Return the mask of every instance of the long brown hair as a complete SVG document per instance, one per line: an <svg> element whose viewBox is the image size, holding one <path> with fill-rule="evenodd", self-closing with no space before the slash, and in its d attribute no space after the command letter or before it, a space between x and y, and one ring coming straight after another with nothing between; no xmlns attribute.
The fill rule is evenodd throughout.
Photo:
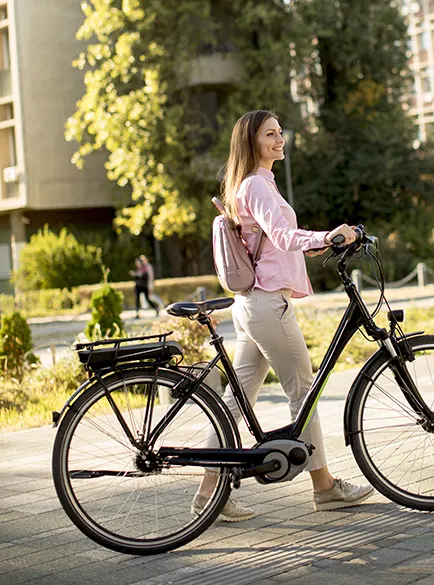
<svg viewBox="0 0 434 585"><path fill-rule="evenodd" d="M237 216L236 194L243 180L251 173L257 169L259 162L259 155L256 140L256 136L259 129L263 122L272 117L278 119L274 113L266 110L256 110L245 114L240 118L236 122L232 132L229 157L224 168L224 174L221 186L221 191L225 205L231 218L236 220Z"/></svg>

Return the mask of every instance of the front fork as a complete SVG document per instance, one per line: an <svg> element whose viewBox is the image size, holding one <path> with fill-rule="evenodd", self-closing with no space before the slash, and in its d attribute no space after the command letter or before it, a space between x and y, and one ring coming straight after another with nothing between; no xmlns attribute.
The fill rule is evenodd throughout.
<svg viewBox="0 0 434 585"><path fill-rule="evenodd" d="M416 413L432 423L434 422L434 414L425 402L419 391L413 378L408 369L407 364L415 359L413 352L411 348L404 338L399 343L395 342L390 337L383 341L383 345L392 357L390 367L393 373L396 382L400 388L405 398L412 409Z"/></svg>

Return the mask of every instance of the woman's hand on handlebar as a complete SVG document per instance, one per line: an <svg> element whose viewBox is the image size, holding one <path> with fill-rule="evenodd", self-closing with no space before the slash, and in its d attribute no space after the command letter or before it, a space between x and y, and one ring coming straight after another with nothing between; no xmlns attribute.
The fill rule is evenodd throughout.
<svg viewBox="0 0 434 585"><path fill-rule="evenodd" d="M306 256L311 257L313 257L318 256L323 254L329 250L329 247L327 246L319 249L312 249L305 252Z"/></svg>
<svg viewBox="0 0 434 585"><path fill-rule="evenodd" d="M354 242L356 238L355 226L348 226L347 224L343 224L330 231L326 236L324 240L325 244L329 246L335 244L342 245L346 245L350 244Z"/></svg>

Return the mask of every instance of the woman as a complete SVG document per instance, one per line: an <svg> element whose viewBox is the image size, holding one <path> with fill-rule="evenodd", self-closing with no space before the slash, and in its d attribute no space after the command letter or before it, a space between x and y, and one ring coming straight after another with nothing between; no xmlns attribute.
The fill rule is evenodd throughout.
<svg viewBox="0 0 434 585"><path fill-rule="evenodd" d="M267 236L256 269L256 280L254 288L244 293L235 295L233 319L237 336L234 363L236 373L251 404L255 403L270 366L274 369L289 399L291 414L294 419L310 387L313 377L308 351L294 313L291 298L305 297L313 292L306 270L304 253L310 256L322 254L335 236L342 235L347 245L355 240L354 230L344 223L330 232L298 230L295 212L279 193L271 170L275 161L284 159L284 141L277 117L269 111L259 110L245 114L237 121L232 133L229 158L226 167L222 188L225 204L231 215L241 225L243 238L251 251L256 237L251 227L259 224ZM374 493L370 485L357 486L333 477L327 467L319 418L316 412L301 437L305 442L314 444L315 449L307 467L313 484L313 502L315 510L327 510L356 505ZM215 486L216 476L212 471L206 471L192 504L192 512L199 513L205 505ZM254 511L229 499L219 518L231 522L252 518ZM223 398L238 423L240 413L229 386Z"/></svg>
<svg viewBox="0 0 434 585"><path fill-rule="evenodd" d="M146 301L156 312L156 317L159 317L159 304L150 298L152 294L153 288L154 274L152 266L148 261L146 255L142 255L135 260L136 267L136 271L130 271L130 274L134 277L135 281L136 312L136 319L139 318L139 312L141 304L140 300L141 294L144 294Z"/></svg>

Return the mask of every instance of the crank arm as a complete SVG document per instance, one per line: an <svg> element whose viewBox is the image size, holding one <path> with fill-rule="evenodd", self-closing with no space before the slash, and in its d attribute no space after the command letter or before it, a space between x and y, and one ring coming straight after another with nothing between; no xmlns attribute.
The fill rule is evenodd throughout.
<svg viewBox="0 0 434 585"><path fill-rule="evenodd" d="M273 472L278 471L281 467L280 463L276 460L272 460L267 462L260 465L245 469L242 470L241 478L243 479Z"/></svg>

